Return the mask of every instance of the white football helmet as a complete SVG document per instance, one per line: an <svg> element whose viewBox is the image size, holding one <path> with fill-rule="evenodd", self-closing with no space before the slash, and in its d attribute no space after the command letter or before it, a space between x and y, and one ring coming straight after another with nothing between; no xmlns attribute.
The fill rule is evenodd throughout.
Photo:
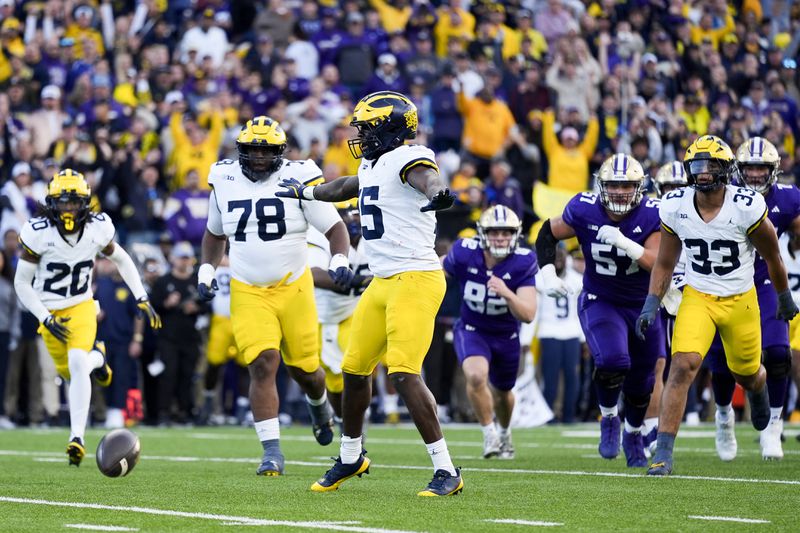
<svg viewBox="0 0 800 533"><path fill-rule="evenodd" d="M495 205L482 213L477 223L477 232L481 248L488 251L494 257L498 259L502 259L512 254L517 247L521 231L521 222L517 215L510 209L501 205ZM511 230L513 234L507 246L501 247L497 247L492 244L488 234L490 230Z"/></svg>
<svg viewBox="0 0 800 533"><path fill-rule="evenodd" d="M626 214L639 205L643 195L645 175L641 164L631 156L621 153L617 153L608 158L601 166L595 177L602 205L610 212L616 214ZM633 185L633 190L622 192L609 190L613 184L628 184Z"/></svg>
<svg viewBox="0 0 800 533"><path fill-rule="evenodd" d="M659 198L670 191L664 189L665 186L675 188L684 187L688 185L688 179L682 162L678 161L674 161L660 167L656 174L654 181L654 187Z"/></svg>
<svg viewBox="0 0 800 533"><path fill-rule="evenodd" d="M737 148L736 155L740 178L745 186L763 194L767 192L777 180L780 161L780 156L775 146L769 141L762 137L752 137Z"/></svg>

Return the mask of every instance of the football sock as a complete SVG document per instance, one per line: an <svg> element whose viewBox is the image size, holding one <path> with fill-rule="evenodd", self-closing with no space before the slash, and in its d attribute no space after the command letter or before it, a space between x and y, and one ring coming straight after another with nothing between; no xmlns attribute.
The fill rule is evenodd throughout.
<svg viewBox="0 0 800 533"><path fill-rule="evenodd" d="M658 424L658 420L657 416L652 418L646 418L644 421L644 433L648 434L655 428L657 428Z"/></svg>
<svg viewBox="0 0 800 533"><path fill-rule="evenodd" d="M770 405L773 408L781 408L783 407L789 385L789 377L775 378L770 378L768 374L766 382L769 391Z"/></svg>
<svg viewBox="0 0 800 533"><path fill-rule="evenodd" d="M634 426L629 423L628 420L625 420L624 425L625 432L630 433L641 433L642 427L644 426Z"/></svg>
<svg viewBox="0 0 800 533"><path fill-rule="evenodd" d="M483 424L481 427L482 431L485 438L489 437L493 435L497 436L497 432L496 427L494 423L491 423L484 426Z"/></svg>
<svg viewBox="0 0 800 533"><path fill-rule="evenodd" d="M783 409L782 407L771 407L770 410L771 417L770 418L771 422L780 420L781 418L782 413Z"/></svg>
<svg viewBox="0 0 800 533"><path fill-rule="evenodd" d="M666 433L659 432L657 438L657 448L655 456L653 459L653 463L661 462L667 460L671 460L672 458L675 439L675 435Z"/></svg>
<svg viewBox="0 0 800 533"><path fill-rule="evenodd" d="M270 441L277 441L280 437L280 430L278 417L255 422L254 426L259 439L263 443Z"/></svg>
<svg viewBox="0 0 800 533"><path fill-rule="evenodd" d="M433 443L426 444L427 451L431 457L433 464L434 472L438 470L444 470L455 476L457 473L449 454L445 439L443 438Z"/></svg>
<svg viewBox="0 0 800 533"><path fill-rule="evenodd" d="M729 372L724 372L720 373L712 373L712 388L714 392L715 401L717 405L727 405L731 404L736 384L735 380Z"/></svg>
<svg viewBox="0 0 800 533"><path fill-rule="evenodd" d="M770 412L768 393L766 385L759 391L747 391L747 396L749 400L751 409L751 421L757 430L765 429L769 422Z"/></svg>
<svg viewBox="0 0 800 533"><path fill-rule="evenodd" d="M613 417L618 415L618 408L615 404L613 407L606 407L602 405L600 405L600 409L602 417Z"/></svg>
<svg viewBox="0 0 800 533"><path fill-rule="evenodd" d="M733 415L733 409L731 403L724 405L716 404L718 416L719 421L726 424Z"/></svg>
<svg viewBox="0 0 800 533"><path fill-rule="evenodd" d="M362 437L349 437L342 434L340 448L340 459L343 464L353 464L358 460L362 452Z"/></svg>
<svg viewBox="0 0 800 533"><path fill-rule="evenodd" d="M324 389L322 395L319 399L313 399L307 395L305 395L306 400L309 405L314 406L319 406L325 404L327 401L327 394Z"/></svg>
<svg viewBox="0 0 800 533"><path fill-rule="evenodd" d="M68 363L70 374L68 393L70 416L71 438L78 437L83 440L91 401L91 384L90 373L93 368L90 365L88 353L79 349L69 349L68 354Z"/></svg>
<svg viewBox="0 0 800 533"><path fill-rule="evenodd" d="M498 424L497 426L498 430L498 434L501 438L505 438L510 437L511 433L511 432L510 428L505 428L503 427Z"/></svg>
<svg viewBox="0 0 800 533"><path fill-rule="evenodd" d="M88 358L90 369L94 369L101 368L104 363L104 357L102 353L97 350L93 349L88 352Z"/></svg>

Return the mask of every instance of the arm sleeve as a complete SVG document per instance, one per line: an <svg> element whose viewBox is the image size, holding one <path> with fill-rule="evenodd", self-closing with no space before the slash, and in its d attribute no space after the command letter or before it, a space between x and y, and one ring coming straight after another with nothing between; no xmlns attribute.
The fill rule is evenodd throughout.
<svg viewBox="0 0 800 533"><path fill-rule="evenodd" d="M147 294L141 281L137 268L130 257L120 244L116 244L112 253L107 257L116 264L121 276L130 289L134 297L138 300L143 298L147 298Z"/></svg>
<svg viewBox="0 0 800 533"><path fill-rule="evenodd" d="M14 280L14 287L18 298L29 311L42 323L50 314L49 310L44 306L35 290L32 288L32 282L38 265L25 260L19 260Z"/></svg>
<svg viewBox="0 0 800 533"><path fill-rule="evenodd" d="M214 190L210 193L207 226L208 231L215 235L220 236L224 234L221 215Z"/></svg>
<svg viewBox="0 0 800 533"><path fill-rule="evenodd" d="M325 202L302 202L302 210L308 222L316 229L325 235L337 222L342 220L333 204Z"/></svg>

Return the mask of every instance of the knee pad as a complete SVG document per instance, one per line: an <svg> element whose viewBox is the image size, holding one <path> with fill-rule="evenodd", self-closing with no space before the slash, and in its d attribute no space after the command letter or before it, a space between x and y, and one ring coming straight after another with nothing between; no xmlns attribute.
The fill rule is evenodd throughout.
<svg viewBox="0 0 800 533"><path fill-rule="evenodd" d="M70 349L68 352L68 366L71 377L82 375L89 375L92 369L89 363L89 356L86 351L78 349Z"/></svg>
<svg viewBox="0 0 800 533"><path fill-rule="evenodd" d="M785 346L774 346L764 349L764 366L766 370L768 379L783 379L789 377L791 370L791 352L789 347Z"/></svg>
<svg viewBox="0 0 800 533"><path fill-rule="evenodd" d="M651 394L641 395L626 394L624 398L625 402L632 406L638 408L647 408L649 405L651 397Z"/></svg>
<svg viewBox="0 0 800 533"><path fill-rule="evenodd" d="M617 388L621 387L625 379L627 371L623 370L612 369L606 370L607 369L594 368L592 379L601 386L605 388Z"/></svg>

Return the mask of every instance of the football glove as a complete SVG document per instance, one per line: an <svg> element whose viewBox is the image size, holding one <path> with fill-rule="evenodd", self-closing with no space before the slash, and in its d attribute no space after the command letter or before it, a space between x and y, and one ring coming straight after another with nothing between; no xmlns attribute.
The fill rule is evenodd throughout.
<svg viewBox="0 0 800 533"><path fill-rule="evenodd" d="M137 300L137 307L138 307L140 316L148 320L151 328L155 330L160 329L162 325L161 318L155 310L147 297L143 297Z"/></svg>
<svg viewBox="0 0 800 533"><path fill-rule="evenodd" d="M541 268L542 286L542 291L548 296L556 298L568 296L569 291L565 283L564 279L560 278L556 272L553 264L548 264Z"/></svg>
<svg viewBox="0 0 800 533"><path fill-rule="evenodd" d="M446 188L446 189L439 191L434 197L430 199L429 203L421 208L420 209L421 212L444 210L450 208L453 204L455 200L455 196Z"/></svg>
<svg viewBox="0 0 800 533"><path fill-rule="evenodd" d="M661 303L659 298L655 295L649 293L639 316L637 319L635 327L637 337L644 341L647 331L657 318L657 314L660 308Z"/></svg>
<svg viewBox="0 0 800 533"><path fill-rule="evenodd" d="M337 286L342 287L349 288L354 275L353 271L351 270L348 258L341 254L336 254L331 259L328 270L329 275Z"/></svg>
<svg viewBox="0 0 800 533"><path fill-rule="evenodd" d="M793 299L791 291L788 289L778 294L778 306L776 318L787 321L792 320L799 312L798 308Z"/></svg>
<svg viewBox="0 0 800 533"><path fill-rule="evenodd" d="M359 274L355 274L350 283L350 287L357 290L357 291L365 289L370 283L373 277L374 276L366 276Z"/></svg>
<svg viewBox="0 0 800 533"><path fill-rule="evenodd" d="M70 320L71 317L59 318L51 314L47 317L43 323L44 327L57 339L66 344L70 333L68 328L64 324Z"/></svg>
<svg viewBox="0 0 800 533"><path fill-rule="evenodd" d="M201 282L197 285L198 295L200 299L207 302L212 300L215 296L215 294L218 289L218 284L216 279L212 279L209 285Z"/></svg>
<svg viewBox="0 0 800 533"><path fill-rule="evenodd" d="M644 248L640 245L632 240L624 236L618 227L607 225L600 227L597 233L597 238L602 242L616 247L621 250L627 255L634 260L640 259L644 252Z"/></svg>
<svg viewBox="0 0 800 533"><path fill-rule="evenodd" d="M313 193L313 186L307 186L296 179L291 178L281 180L278 184L281 187L285 188L286 190L276 192L275 195L278 197L297 199L314 200Z"/></svg>

